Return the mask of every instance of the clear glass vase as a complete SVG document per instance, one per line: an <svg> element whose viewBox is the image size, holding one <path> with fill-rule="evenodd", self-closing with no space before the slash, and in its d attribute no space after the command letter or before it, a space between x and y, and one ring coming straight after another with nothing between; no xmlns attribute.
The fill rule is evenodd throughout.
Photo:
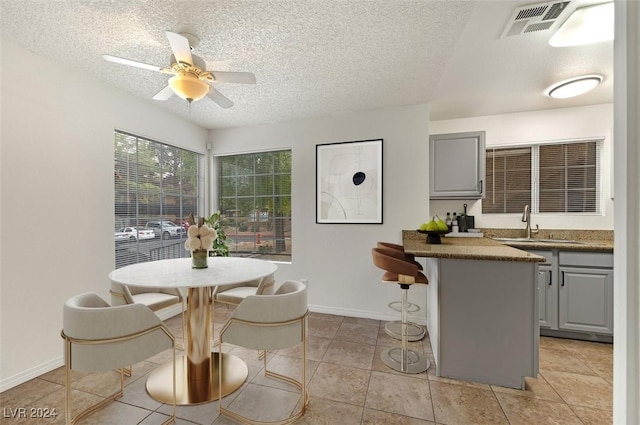
<svg viewBox="0 0 640 425"><path fill-rule="evenodd" d="M192 268L200 269L209 267L207 262L208 256L208 251L203 249L199 249L191 252L192 264Z"/></svg>

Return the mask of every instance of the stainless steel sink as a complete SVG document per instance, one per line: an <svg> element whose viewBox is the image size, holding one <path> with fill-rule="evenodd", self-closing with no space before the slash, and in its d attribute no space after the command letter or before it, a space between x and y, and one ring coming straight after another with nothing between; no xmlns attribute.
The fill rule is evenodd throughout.
<svg viewBox="0 0 640 425"><path fill-rule="evenodd" d="M539 239L539 241L549 243L571 244L583 244L586 242L574 240L553 239Z"/></svg>
<svg viewBox="0 0 640 425"><path fill-rule="evenodd" d="M493 238L494 240L502 242L531 243L547 243L570 244L584 244L584 242L575 240L559 239L553 239L531 238Z"/></svg>
<svg viewBox="0 0 640 425"><path fill-rule="evenodd" d="M502 238L497 238L497 237L492 239L502 242L532 242L537 241L537 239L531 238L510 238L506 237Z"/></svg>

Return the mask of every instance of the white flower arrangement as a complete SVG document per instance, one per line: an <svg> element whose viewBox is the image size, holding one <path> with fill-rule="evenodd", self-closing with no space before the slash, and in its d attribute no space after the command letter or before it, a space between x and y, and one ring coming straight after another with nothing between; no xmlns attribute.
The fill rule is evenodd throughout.
<svg viewBox="0 0 640 425"><path fill-rule="evenodd" d="M212 228L206 224L197 225L196 223L189 226L187 233L187 238L185 242L185 248L190 251L203 250L209 251L213 249L213 243L217 236L217 232Z"/></svg>

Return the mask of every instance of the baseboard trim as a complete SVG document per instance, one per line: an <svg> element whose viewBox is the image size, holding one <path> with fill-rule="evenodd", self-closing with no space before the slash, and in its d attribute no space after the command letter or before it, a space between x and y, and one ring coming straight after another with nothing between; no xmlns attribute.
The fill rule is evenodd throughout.
<svg viewBox="0 0 640 425"><path fill-rule="evenodd" d="M51 360L29 369L7 378L0 381L0 393L33 379L58 368L64 365L64 360L63 356L60 356Z"/></svg>
<svg viewBox="0 0 640 425"><path fill-rule="evenodd" d="M594 342L609 343L613 343L613 335L608 335L592 333L575 331L553 330L544 328L540 328L540 336L546 336L560 338L565 338L578 340L582 340Z"/></svg>
<svg viewBox="0 0 640 425"><path fill-rule="evenodd" d="M309 311L319 313L345 316L349 317L364 318L385 321L395 321L400 320L400 314L390 310L389 314L377 312L361 310L347 309L323 306L315 305L308 305ZM410 314L408 316L410 321L422 325L427 325L426 317L420 317Z"/></svg>

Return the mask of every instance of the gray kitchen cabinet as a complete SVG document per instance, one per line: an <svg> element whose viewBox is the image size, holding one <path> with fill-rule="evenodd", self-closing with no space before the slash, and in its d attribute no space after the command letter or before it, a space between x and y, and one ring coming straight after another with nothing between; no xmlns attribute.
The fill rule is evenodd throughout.
<svg viewBox="0 0 640 425"><path fill-rule="evenodd" d="M539 322L542 335L578 337L582 335L599 335L609 337L613 335L613 253L564 251L560 250L542 251L528 250L529 252L545 257L547 261L538 265Z"/></svg>
<svg viewBox="0 0 640 425"><path fill-rule="evenodd" d="M541 327L552 328L557 327L557 299L555 287L553 280L552 267L548 265L540 265L538 268L538 280L539 302L539 318Z"/></svg>
<svg viewBox="0 0 640 425"><path fill-rule="evenodd" d="M599 333L613 335L613 254L601 253L589 253L559 252L559 315L558 328L562 330Z"/></svg>
<svg viewBox="0 0 640 425"><path fill-rule="evenodd" d="M541 328L557 329L558 321L558 305L557 282L556 274L554 270L557 266L557 258L552 251L529 251L535 254L545 257L547 261L538 265L538 285L539 307L539 319Z"/></svg>
<svg viewBox="0 0 640 425"><path fill-rule="evenodd" d="M429 141L430 162L429 160L430 199L479 199L484 197L485 161L485 131L431 135Z"/></svg>

